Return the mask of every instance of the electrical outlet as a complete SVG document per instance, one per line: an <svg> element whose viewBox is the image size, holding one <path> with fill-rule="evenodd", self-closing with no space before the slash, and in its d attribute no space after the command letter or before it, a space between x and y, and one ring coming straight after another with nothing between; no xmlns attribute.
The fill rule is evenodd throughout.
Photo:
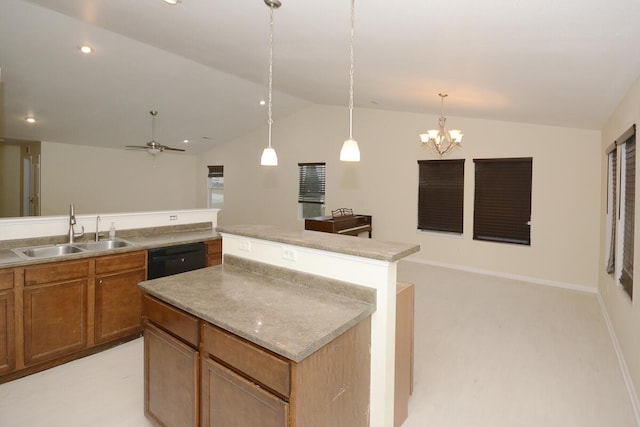
<svg viewBox="0 0 640 427"><path fill-rule="evenodd" d="M285 247L283 247L282 252L282 258L288 260L292 261L296 261L297 259L297 254L295 250L291 248Z"/></svg>
<svg viewBox="0 0 640 427"><path fill-rule="evenodd" d="M238 249L242 251L250 251L250 241L245 239L238 241Z"/></svg>
<svg viewBox="0 0 640 427"><path fill-rule="evenodd" d="M170 215L169 219L170 221L174 221L178 219L178 216L176 215Z"/></svg>

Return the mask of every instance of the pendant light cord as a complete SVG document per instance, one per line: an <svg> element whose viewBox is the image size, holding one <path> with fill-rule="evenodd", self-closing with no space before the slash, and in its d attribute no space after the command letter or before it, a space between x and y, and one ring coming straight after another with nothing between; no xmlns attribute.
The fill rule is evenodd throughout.
<svg viewBox="0 0 640 427"><path fill-rule="evenodd" d="M354 37L355 15L355 0L351 0L351 20L350 43L350 65L349 82L350 86L349 95L349 139L353 141L353 137L352 133L353 127L354 89Z"/></svg>
<svg viewBox="0 0 640 427"><path fill-rule="evenodd" d="M272 95L273 73L273 29L274 25L273 14L273 5L270 5L270 24L269 47L270 51L269 56L269 67L268 90L268 147L271 148L272 132Z"/></svg>

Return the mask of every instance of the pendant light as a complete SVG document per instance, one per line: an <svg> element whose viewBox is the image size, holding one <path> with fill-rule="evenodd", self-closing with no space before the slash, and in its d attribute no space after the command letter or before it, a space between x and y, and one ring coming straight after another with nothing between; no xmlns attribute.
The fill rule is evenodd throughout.
<svg viewBox="0 0 640 427"><path fill-rule="evenodd" d="M270 22L269 45L269 67L268 90L268 147L264 149L261 158L261 165L266 166L277 166L278 162L275 150L271 147L272 131L272 93L273 71L273 10L279 8L282 3L278 0L264 0L265 4L270 8Z"/></svg>
<svg viewBox="0 0 640 427"><path fill-rule="evenodd" d="M355 0L351 0L351 21L350 44L350 49L349 98L349 139L344 141L340 154L340 160L350 162L360 162L360 152L357 141L353 140L353 109L354 103L353 99L354 73L354 37L355 15Z"/></svg>

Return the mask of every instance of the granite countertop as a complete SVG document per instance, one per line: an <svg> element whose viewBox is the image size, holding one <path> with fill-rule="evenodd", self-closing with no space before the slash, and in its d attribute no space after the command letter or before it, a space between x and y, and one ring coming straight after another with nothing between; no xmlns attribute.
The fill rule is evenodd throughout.
<svg viewBox="0 0 640 427"><path fill-rule="evenodd" d="M37 264L87 258L118 253L123 253L167 246L205 241L210 240L221 239L221 235L212 228L209 222L208 227L203 224L190 225L139 229L135 230L123 230L116 233L116 238L123 239L133 244L127 247L101 251L89 251L46 258L37 258L29 259L23 258L14 253L11 249L43 245L66 244L66 236L57 236L42 238L8 241L0 242L0 268L16 267ZM76 242L79 243L91 241L92 233L86 233L84 238ZM108 240L104 238L100 240Z"/></svg>
<svg viewBox="0 0 640 427"><path fill-rule="evenodd" d="M316 249L325 250L345 254L391 262L399 260L420 250L420 246L415 244L388 242L372 239L355 238L350 236L306 230L291 230L265 225L230 225L228 226L219 226L215 229L222 234L230 234L277 242Z"/></svg>
<svg viewBox="0 0 640 427"><path fill-rule="evenodd" d="M360 297L350 297L329 291L336 288L336 281L309 275L306 279L299 276L293 282L284 269L274 268L275 273L268 273L269 268L262 264L262 269L252 269L242 265L243 260L236 264L232 257L225 257L225 264L143 282L138 285L149 294L195 316L295 362L299 362L375 312L375 290L370 290L374 299L367 302ZM323 282L329 283L325 289L317 286ZM345 288L353 287L340 281Z"/></svg>

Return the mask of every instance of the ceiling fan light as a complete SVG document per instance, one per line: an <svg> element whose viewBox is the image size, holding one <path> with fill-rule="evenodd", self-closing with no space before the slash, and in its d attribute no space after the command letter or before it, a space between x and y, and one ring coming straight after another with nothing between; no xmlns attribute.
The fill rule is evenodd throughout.
<svg viewBox="0 0 640 427"><path fill-rule="evenodd" d="M155 156L161 152L161 150L157 148L151 148L147 150L147 151L150 155Z"/></svg>
<svg viewBox="0 0 640 427"><path fill-rule="evenodd" d="M263 151L261 158L261 165L266 166L276 166L278 165L278 161L276 153L274 149L270 147L266 147Z"/></svg>
<svg viewBox="0 0 640 427"><path fill-rule="evenodd" d="M360 162L360 152L357 141L349 139L344 141L340 154L340 160L348 162Z"/></svg>

